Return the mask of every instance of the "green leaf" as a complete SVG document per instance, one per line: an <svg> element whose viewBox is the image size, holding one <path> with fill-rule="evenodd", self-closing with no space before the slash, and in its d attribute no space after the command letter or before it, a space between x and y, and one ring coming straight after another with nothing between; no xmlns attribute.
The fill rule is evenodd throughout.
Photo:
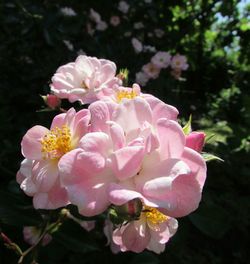
<svg viewBox="0 0 250 264"><path fill-rule="evenodd" d="M183 128L183 131L185 135L187 135L191 133L192 131L191 125L192 119L192 115L190 115L189 118L188 122L186 124Z"/></svg>
<svg viewBox="0 0 250 264"><path fill-rule="evenodd" d="M202 156L206 162L208 162L214 160L222 161L223 163L224 160L220 158L219 157L212 154L203 152L202 155Z"/></svg>

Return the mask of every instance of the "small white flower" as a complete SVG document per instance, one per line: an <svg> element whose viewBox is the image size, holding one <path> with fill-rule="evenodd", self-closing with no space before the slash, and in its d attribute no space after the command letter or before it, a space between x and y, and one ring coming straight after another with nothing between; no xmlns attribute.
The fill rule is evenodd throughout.
<svg viewBox="0 0 250 264"><path fill-rule="evenodd" d="M128 3L124 1L120 1L118 5L118 10L125 14L128 12L129 8L129 7Z"/></svg>
<svg viewBox="0 0 250 264"><path fill-rule="evenodd" d="M63 42L68 49L68 50L73 51L74 49L74 47L72 43L68 40L63 40Z"/></svg>
<svg viewBox="0 0 250 264"><path fill-rule="evenodd" d="M95 10L91 8L90 10L90 14L89 15L90 19L96 23L97 23L101 22L101 18L100 14L95 11Z"/></svg>
<svg viewBox="0 0 250 264"><path fill-rule="evenodd" d="M131 42L132 42L133 47L136 53L140 53L143 49L143 46L141 42L136 38L132 38Z"/></svg>
<svg viewBox="0 0 250 264"><path fill-rule="evenodd" d="M78 15L76 13L72 8L68 7L64 7L60 9L60 12L65 16L67 16L72 17Z"/></svg>
<svg viewBox="0 0 250 264"><path fill-rule="evenodd" d="M106 22L102 21L101 21L97 23L96 28L97 30L101 31L105 31L106 30L108 26Z"/></svg>
<svg viewBox="0 0 250 264"><path fill-rule="evenodd" d="M160 51L158 52L151 58L151 62L159 68L161 69L162 68L166 68L170 65L171 61L171 55L167 52Z"/></svg>

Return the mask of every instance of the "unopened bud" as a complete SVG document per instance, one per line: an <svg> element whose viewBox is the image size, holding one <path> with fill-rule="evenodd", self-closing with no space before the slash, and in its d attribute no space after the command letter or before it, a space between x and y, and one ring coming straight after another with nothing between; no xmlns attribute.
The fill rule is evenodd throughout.
<svg viewBox="0 0 250 264"><path fill-rule="evenodd" d="M48 107L52 109L56 109L60 107L61 103L61 99L59 98L55 95L51 94L47 94L46 96L41 96L43 99L45 103Z"/></svg>
<svg viewBox="0 0 250 264"><path fill-rule="evenodd" d="M206 134L203 132L191 132L190 134L186 136L186 147L188 147L198 152L201 152L203 148L205 140L205 138Z"/></svg>
<svg viewBox="0 0 250 264"><path fill-rule="evenodd" d="M127 83L128 79L128 75L129 73L128 69L121 69L117 76L116 77L118 78L123 82Z"/></svg>
<svg viewBox="0 0 250 264"><path fill-rule="evenodd" d="M139 219L142 209L142 203L140 199L137 198L130 201L123 205L119 206L114 206L110 209L109 213L110 219L114 224L122 224L122 223L131 221Z"/></svg>

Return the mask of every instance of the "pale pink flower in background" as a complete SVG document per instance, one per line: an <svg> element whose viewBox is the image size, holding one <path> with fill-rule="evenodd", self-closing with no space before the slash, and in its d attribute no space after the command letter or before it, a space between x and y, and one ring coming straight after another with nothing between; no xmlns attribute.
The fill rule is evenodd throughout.
<svg viewBox="0 0 250 264"><path fill-rule="evenodd" d="M156 48L153 46L148 45L144 45L143 47L143 51L146 52L156 52Z"/></svg>
<svg viewBox="0 0 250 264"><path fill-rule="evenodd" d="M198 152L201 152L203 148L205 142L205 138L206 136L204 132L199 132L193 131L195 132L192 132L186 136L186 147L188 147Z"/></svg>
<svg viewBox="0 0 250 264"><path fill-rule="evenodd" d="M146 249L153 251L158 254L165 250L165 245L168 241L175 233L178 227L178 223L176 219L165 215L159 211L155 208L146 206L141 213L139 220L132 221L120 227L115 229L113 233L113 243L119 246L122 252L126 251L130 251L134 252L139 253Z"/></svg>
<svg viewBox="0 0 250 264"><path fill-rule="evenodd" d="M187 63L187 59L186 56L177 54L176 55L172 57L171 64L172 69L177 70L184 71L182 70L187 70L189 66Z"/></svg>
<svg viewBox="0 0 250 264"><path fill-rule="evenodd" d="M101 21L96 24L96 30L103 31L105 31L108 27L107 23L106 22L101 20Z"/></svg>
<svg viewBox="0 0 250 264"><path fill-rule="evenodd" d="M63 40L63 42L68 49L68 50L73 51L74 49L74 47L72 43L68 40Z"/></svg>
<svg viewBox="0 0 250 264"><path fill-rule="evenodd" d="M65 16L73 17L77 15L75 11L70 7L64 7L60 9L60 12Z"/></svg>
<svg viewBox="0 0 250 264"><path fill-rule="evenodd" d="M112 62L108 60L102 59L98 59L94 57L90 57L83 55L77 57L76 62L69 63L58 68L58 69L52 78L52 82L50 86L53 93L57 96L62 99L67 99L71 102L79 101L83 104L94 102L107 93L116 85L121 84L121 81L115 77L116 73L116 65Z"/></svg>
<svg viewBox="0 0 250 264"><path fill-rule="evenodd" d="M33 197L33 204L36 209L53 209L68 205L68 197L65 188L61 186L60 178L60 174L58 170L58 162L66 153L77 147L82 136L88 132L90 115L88 110L82 110L76 113L72 107L67 113L57 115L53 120L50 130L42 126L35 126L28 130L21 141L22 153L25 158L21 165L20 169L17 174L17 181L20 185L21 189L28 195Z"/></svg>
<svg viewBox="0 0 250 264"><path fill-rule="evenodd" d="M113 26L118 26L120 23L120 17L118 16L112 16L110 19L110 24Z"/></svg>
<svg viewBox="0 0 250 264"><path fill-rule="evenodd" d="M165 32L161 29L155 29L154 32L156 37L161 38L164 36Z"/></svg>
<svg viewBox="0 0 250 264"><path fill-rule="evenodd" d="M159 76L160 72L161 69L151 62L146 64L142 67L142 71L150 77L150 78L155 79Z"/></svg>
<svg viewBox="0 0 250 264"><path fill-rule="evenodd" d="M129 4L128 3L124 1L120 1L118 4L118 10L125 14L128 12L129 8Z"/></svg>
<svg viewBox="0 0 250 264"><path fill-rule="evenodd" d="M167 68L170 64L171 60L171 56L168 52L160 51L159 51L151 58L151 62L156 66L161 69L163 68Z"/></svg>
<svg viewBox="0 0 250 264"><path fill-rule="evenodd" d="M143 48L143 46L141 42L136 38L132 38L131 42L134 49L136 53L138 53L142 52Z"/></svg>
<svg viewBox="0 0 250 264"><path fill-rule="evenodd" d="M136 29L140 29L144 28L144 26L142 22L138 22L134 23L134 28Z"/></svg>
<svg viewBox="0 0 250 264"><path fill-rule="evenodd" d="M90 12L89 16L90 18L90 19L96 23L97 23L101 22L101 18L100 14L93 9L91 7Z"/></svg>
<svg viewBox="0 0 250 264"><path fill-rule="evenodd" d="M23 229L23 234L25 242L26 242L31 245L35 245L38 241L40 237L41 233L41 229L36 228L38 227L30 226L25 226ZM43 238L41 244L43 245L41 246L45 246L52 240L52 236L48 234L46 234Z"/></svg>
<svg viewBox="0 0 250 264"><path fill-rule="evenodd" d="M139 72L137 73L136 74L136 82L142 86L145 86L149 80L150 79L148 75L144 72Z"/></svg>

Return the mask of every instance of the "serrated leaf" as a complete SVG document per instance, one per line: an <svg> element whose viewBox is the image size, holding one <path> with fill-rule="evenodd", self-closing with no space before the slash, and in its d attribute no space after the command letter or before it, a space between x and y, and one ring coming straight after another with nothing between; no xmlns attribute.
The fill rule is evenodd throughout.
<svg viewBox="0 0 250 264"><path fill-rule="evenodd" d="M202 156L206 162L208 162L214 160L222 161L223 163L224 160L220 158L219 157L209 153L204 153L203 151Z"/></svg>
<svg viewBox="0 0 250 264"><path fill-rule="evenodd" d="M191 133L192 131L191 125L192 121L192 115L190 115L189 118L188 122L186 124L183 128L183 131L185 135L187 135Z"/></svg>

